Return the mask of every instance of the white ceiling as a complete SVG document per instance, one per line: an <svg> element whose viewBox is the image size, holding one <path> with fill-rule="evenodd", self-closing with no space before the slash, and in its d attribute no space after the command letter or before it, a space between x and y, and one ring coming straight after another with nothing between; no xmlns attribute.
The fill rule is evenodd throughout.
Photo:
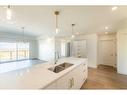
<svg viewBox="0 0 127 95"><path fill-rule="evenodd" d="M25 34L28 35L36 36L45 35L45 36L50 35L54 35L55 33L55 18L54 11L59 10L60 12L60 14L58 18L60 31L58 35L60 36L64 36L71 35L71 24L74 23L77 25L74 28L75 33L78 32L81 34L95 33L108 31L111 32L116 32L116 30L120 28L125 22L127 18L127 14L126 9L127 11L127 6L118 6L118 8L115 12L110 9L114 6L12 6L12 16L13 16L11 21L6 20L6 8L3 7L5 6L0 6L0 32L4 32L21 33L21 27L25 26ZM106 26L110 28L107 30L104 29L105 25Z"/></svg>

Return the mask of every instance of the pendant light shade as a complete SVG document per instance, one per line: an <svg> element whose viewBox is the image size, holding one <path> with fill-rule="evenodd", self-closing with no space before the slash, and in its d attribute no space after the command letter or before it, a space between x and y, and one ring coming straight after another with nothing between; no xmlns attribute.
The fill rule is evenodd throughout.
<svg viewBox="0 0 127 95"><path fill-rule="evenodd" d="M75 36L76 35L72 35L71 38L74 38Z"/></svg>
<svg viewBox="0 0 127 95"><path fill-rule="evenodd" d="M72 33L71 38L74 38L75 37L74 32L74 28L75 24L70 25L72 26Z"/></svg>
<svg viewBox="0 0 127 95"><path fill-rule="evenodd" d="M22 31L23 43L25 43L25 37L24 33L25 27L21 27Z"/></svg>
<svg viewBox="0 0 127 95"><path fill-rule="evenodd" d="M59 31L58 24L58 19L59 11L55 11L54 13L56 17L56 22L55 26L56 30L55 29L56 35Z"/></svg>
<svg viewBox="0 0 127 95"><path fill-rule="evenodd" d="M9 4L6 11L6 16L7 20L11 20L12 18L12 13L11 6Z"/></svg>

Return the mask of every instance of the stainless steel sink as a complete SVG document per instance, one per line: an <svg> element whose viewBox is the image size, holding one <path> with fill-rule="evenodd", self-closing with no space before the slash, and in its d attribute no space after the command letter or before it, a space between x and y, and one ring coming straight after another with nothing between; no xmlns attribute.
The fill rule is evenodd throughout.
<svg viewBox="0 0 127 95"><path fill-rule="evenodd" d="M59 65L56 65L58 66L48 68L48 70L52 71L53 72L58 73L73 65L74 64L68 63L63 63Z"/></svg>
<svg viewBox="0 0 127 95"><path fill-rule="evenodd" d="M73 64L68 63L65 63L58 65L65 68L67 68L73 65Z"/></svg>

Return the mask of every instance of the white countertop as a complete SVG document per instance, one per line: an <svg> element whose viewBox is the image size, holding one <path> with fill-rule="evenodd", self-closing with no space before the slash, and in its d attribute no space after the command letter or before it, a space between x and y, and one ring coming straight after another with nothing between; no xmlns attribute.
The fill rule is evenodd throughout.
<svg viewBox="0 0 127 95"><path fill-rule="evenodd" d="M84 62L88 60L85 58L74 58L70 57L68 58L64 58L59 60L57 65L62 63L64 62L68 62L74 64L74 65L58 73L54 73L54 72L48 70L48 68L52 67L53 66L52 62L47 62L42 64L38 64L31 67L29 67L19 70L9 72L1 74L0 75L0 89L38 89L45 88L45 87L61 77L77 66L83 63L87 63L88 62Z"/></svg>

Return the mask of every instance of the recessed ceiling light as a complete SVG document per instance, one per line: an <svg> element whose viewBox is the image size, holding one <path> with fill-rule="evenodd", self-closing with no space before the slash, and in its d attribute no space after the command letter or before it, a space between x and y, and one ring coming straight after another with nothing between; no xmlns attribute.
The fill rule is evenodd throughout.
<svg viewBox="0 0 127 95"><path fill-rule="evenodd" d="M116 9L119 7L114 6L116 7L112 7L112 11L118 10Z"/></svg>
<svg viewBox="0 0 127 95"><path fill-rule="evenodd" d="M74 38L75 36L76 35L72 35L71 38Z"/></svg>
<svg viewBox="0 0 127 95"><path fill-rule="evenodd" d="M59 30L60 29L56 28L56 34L58 34Z"/></svg>
<svg viewBox="0 0 127 95"><path fill-rule="evenodd" d="M105 27L106 31L108 28L109 27Z"/></svg>

